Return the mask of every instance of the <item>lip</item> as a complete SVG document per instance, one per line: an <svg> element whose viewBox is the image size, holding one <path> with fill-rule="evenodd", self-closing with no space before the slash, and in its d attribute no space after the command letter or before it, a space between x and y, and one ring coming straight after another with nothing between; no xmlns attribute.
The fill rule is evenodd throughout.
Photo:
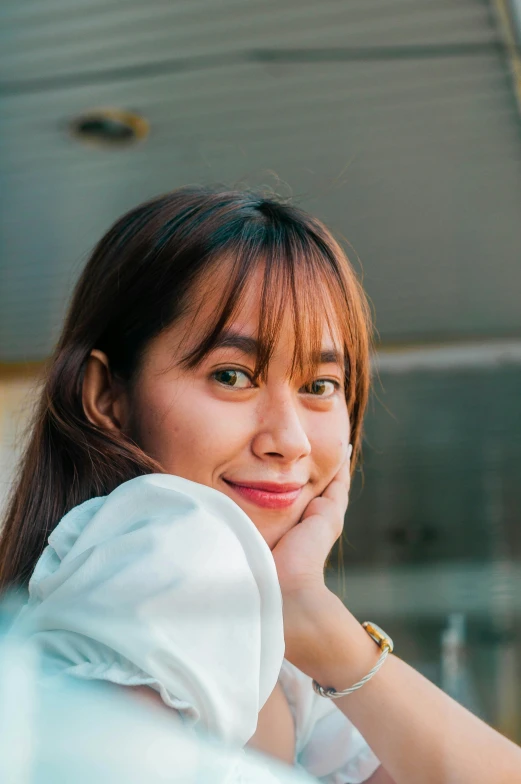
<svg viewBox="0 0 521 784"><path fill-rule="evenodd" d="M260 507L270 509L282 509L290 507L296 500L299 496L304 485L296 483L252 482L235 482L228 479L223 479L232 490L245 499Z"/></svg>

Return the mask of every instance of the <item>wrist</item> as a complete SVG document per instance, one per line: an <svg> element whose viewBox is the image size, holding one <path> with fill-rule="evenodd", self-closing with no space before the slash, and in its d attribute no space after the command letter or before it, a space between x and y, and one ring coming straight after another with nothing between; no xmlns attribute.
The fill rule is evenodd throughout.
<svg viewBox="0 0 521 784"><path fill-rule="evenodd" d="M324 589L300 593L284 599L284 607L286 638L286 658L324 687L332 687L340 691L350 686L366 674L378 660L380 653L378 646L337 596L324 586ZM286 624L286 616L293 616L295 602L299 605L299 624Z"/></svg>

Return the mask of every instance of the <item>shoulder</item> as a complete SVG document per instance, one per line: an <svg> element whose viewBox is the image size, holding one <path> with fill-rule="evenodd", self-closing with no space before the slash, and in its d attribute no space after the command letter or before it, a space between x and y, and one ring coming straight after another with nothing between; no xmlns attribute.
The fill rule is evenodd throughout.
<svg viewBox="0 0 521 784"><path fill-rule="evenodd" d="M169 474L151 474L138 477L123 483L107 496L91 499L71 510L60 522L49 538L49 544L60 559L74 557L89 548L102 546L116 540L121 543L124 537L159 536L165 547L173 540L178 548L196 537L202 550L206 542L218 540L243 551L247 556L253 553L256 561L260 558L274 567L269 549L250 519L232 499L212 488Z"/></svg>
<svg viewBox="0 0 521 784"><path fill-rule="evenodd" d="M111 680L124 685L154 684L165 702L218 736L242 744L253 734L259 710L273 689L279 673L284 651L282 601L272 553L252 522L232 500L210 488L171 475L149 475L130 480L105 497L93 499L72 510L60 521L37 565L29 587L29 600L18 619L17 632L32 634L56 670L82 678Z"/></svg>
<svg viewBox="0 0 521 784"><path fill-rule="evenodd" d="M87 583L110 581L112 593L118 581L144 593L148 584L191 586L192 592L207 590L212 585L222 593L226 586L241 586L240 598L260 606L262 615L268 611L281 619L281 598L276 569L270 549L250 519L230 498L211 488L169 474L152 474L136 478L122 484L107 496L91 499L71 510L60 522L49 537L49 542L37 564L29 584L30 602L41 601L66 583L70 592L73 582L79 590L87 590Z"/></svg>

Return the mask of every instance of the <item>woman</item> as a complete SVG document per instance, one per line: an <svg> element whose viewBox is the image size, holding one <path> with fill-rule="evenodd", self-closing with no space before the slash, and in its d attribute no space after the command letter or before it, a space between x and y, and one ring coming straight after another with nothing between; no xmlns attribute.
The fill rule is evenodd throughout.
<svg viewBox="0 0 521 784"><path fill-rule="evenodd" d="M498 782L521 780L521 750L464 710L399 659L386 653L324 584L324 562L342 530L351 473L359 452L363 415L368 393L368 313L364 296L340 247L321 223L292 206L249 193L184 188L136 208L117 222L97 246L80 280L48 376L33 431L4 529L0 556L2 587L25 583L34 571L26 615L56 671L63 667L80 677L99 677L156 694L179 714L228 740L244 742L289 762L296 761L324 781L385 783ZM342 692L369 674L378 662L381 668L355 692L329 699L318 685Z"/></svg>

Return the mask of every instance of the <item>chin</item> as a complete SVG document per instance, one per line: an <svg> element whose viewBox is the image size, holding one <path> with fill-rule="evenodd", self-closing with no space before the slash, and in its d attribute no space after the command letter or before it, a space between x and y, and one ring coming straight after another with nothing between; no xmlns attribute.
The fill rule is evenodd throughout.
<svg viewBox="0 0 521 784"><path fill-rule="evenodd" d="M272 510L268 509L262 510L252 504L246 503L241 503L242 499L238 499L234 494L230 492L227 485L223 483L224 486L218 488L222 492L233 500L251 520L270 548L273 549L287 532L297 525L301 517L305 507L301 509L301 504L298 505L298 510Z"/></svg>
<svg viewBox="0 0 521 784"><path fill-rule="evenodd" d="M287 532L297 525L298 521L294 521L277 524L274 520L272 525L267 526L265 521L258 525L254 518L251 518L255 526L272 551Z"/></svg>
<svg viewBox="0 0 521 784"><path fill-rule="evenodd" d="M259 532L266 543L271 550L273 550L280 540L284 534L277 534L272 531L264 531L256 526L258 528Z"/></svg>

